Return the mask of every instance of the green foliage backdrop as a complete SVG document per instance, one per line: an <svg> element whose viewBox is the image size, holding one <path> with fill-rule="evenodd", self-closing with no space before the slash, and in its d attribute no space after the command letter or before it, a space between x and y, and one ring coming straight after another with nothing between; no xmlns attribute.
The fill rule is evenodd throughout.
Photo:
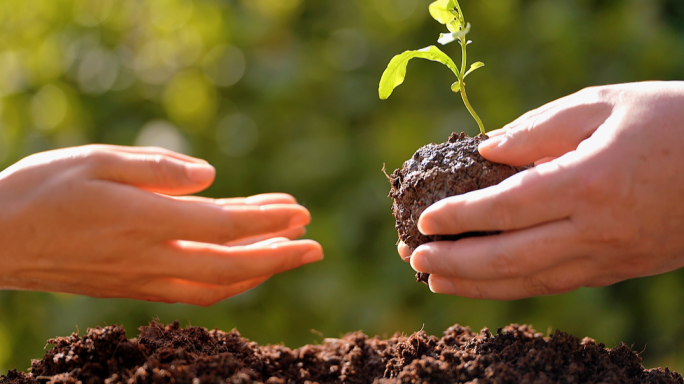
<svg viewBox="0 0 684 384"><path fill-rule="evenodd" d="M441 79L449 70L432 62L412 62L407 81L388 102L378 100L377 87L381 72L394 53L430 45L442 30L427 14L428 0L5 0L0 2L0 167L6 167L28 154L53 148L97 142L127 145L159 145L208 159L218 169L217 181L205 196L241 196L270 191L290 192L312 211L313 221L306 236L322 242L327 256L323 262L272 278L259 288L209 308L29 292L0 292L0 374L11 368L27 369L31 358L40 358L46 338L113 322L125 325L131 337L152 318L227 330L237 327L245 336L261 343L284 343L293 347L322 340L311 328L333 337L359 328L371 334L410 333L423 327L434 335L456 322L476 328L495 328L513 322L534 324L542 333L553 327L596 339L610 346L621 340L644 352L645 365L684 369L684 274L680 271L599 289L583 289L563 295L510 302L477 301L431 294L424 286L414 283L412 270L397 257L387 182L381 171L384 162L392 170L425 143L443 141L451 131L478 131L459 99ZM489 129L498 128L530 109L590 85L660 79L681 79L684 72L684 2L675 0L461 0L473 28L469 57L486 62L488 66L469 77L469 97ZM457 46L444 49L458 58Z"/></svg>

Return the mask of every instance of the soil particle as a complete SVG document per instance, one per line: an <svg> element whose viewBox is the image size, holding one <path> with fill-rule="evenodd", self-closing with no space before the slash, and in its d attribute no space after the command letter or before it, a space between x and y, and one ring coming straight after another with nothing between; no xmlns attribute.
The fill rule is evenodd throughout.
<svg viewBox="0 0 684 384"><path fill-rule="evenodd" d="M499 232L476 232L448 235L425 236L417 229L417 222L423 211L436 202L450 196L458 195L495 185L518 172L529 168L529 166L519 167L489 162L478 153L478 145L488 137L481 135L472 138L464 134L452 133L447 142L439 144L429 144L417 150L411 159L407 160L400 169L396 169L390 177L391 189L389 195L394 201L392 209L396 222L395 226L399 235L399 240L404 242L412 251L422 244L435 241L453 241L463 238L496 234ZM429 274L417 273L416 280L427 283Z"/></svg>
<svg viewBox="0 0 684 384"><path fill-rule="evenodd" d="M180 328L178 322L165 326L155 321L146 327L141 327L139 338L128 340L123 328L117 326L89 329L84 337L76 335L48 340L53 346L41 360L34 360L29 374L13 370L0 378L0 384L24 384L67 383L71 384L220 383L267 384L322 383L371 383L384 384L415 383L658 383L684 383L680 375L667 369L644 370L639 355L623 344L609 350L588 337L582 340L559 331L550 337L544 337L527 326L511 325L492 334L486 327L479 334L458 325L448 328L441 339L421 331L408 336L396 334L388 340L369 337L360 332L351 333L341 338L324 339L321 345L308 345L293 350L281 345L260 346L240 336L237 331L225 332L195 327Z"/></svg>

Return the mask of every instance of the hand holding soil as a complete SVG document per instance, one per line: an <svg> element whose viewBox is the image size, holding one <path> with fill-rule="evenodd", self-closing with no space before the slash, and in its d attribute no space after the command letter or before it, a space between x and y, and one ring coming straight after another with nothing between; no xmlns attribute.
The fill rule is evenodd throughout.
<svg viewBox="0 0 684 384"><path fill-rule="evenodd" d="M213 182L215 170L204 161L158 148L140 148L94 145L39 153L26 158L0 173L0 289L37 290L73 293L99 297L117 297L166 302L181 302L199 305L209 305L257 286L275 274L323 259L321 246L313 241L289 241L304 234L304 226L310 222L310 213L287 194L270 194L234 199L215 199L177 196L203 190Z"/></svg>
<svg viewBox="0 0 684 384"><path fill-rule="evenodd" d="M415 271L431 273L430 286L434 292L477 298L508 300L570 291L583 286L604 286L631 278L664 273L684 266L684 159L684 82L647 82L589 88L529 112L502 129L489 133L490 139L479 145L481 155L491 161L517 166L535 162L537 166L514 175L500 184L440 201L424 211L417 225L424 235L440 235L490 231L505 231L497 235L431 243L420 246L412 255L408 246L399 244L399 253L410 261Z"/></svg>

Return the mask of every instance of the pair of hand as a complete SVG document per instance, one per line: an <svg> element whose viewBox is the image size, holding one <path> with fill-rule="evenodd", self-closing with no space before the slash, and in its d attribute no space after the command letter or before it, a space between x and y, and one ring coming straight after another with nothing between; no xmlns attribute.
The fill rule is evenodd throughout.
<svg viewBox="0 0 684 384"><path fill-rule="evenodd" d="M205 161L158 148L139 148L93 145L39 153L26 158L0 173L0 289L37 290L75 293L98 297L122 297L144 300L209 305L257 286L273 275L323 258L321 246L313 241L290 241L303 235L310 220L309 212L287 194L268 194L236 199L211 199L199 197L173 197L202 191L213 182L215 170Z"/></svg>
<svg viewBox="0 0 684 384"><path fill-rule="evenodd" d="M630 278L667 272L684 266L684 110L684 82L654 82L590 88L532 111L504 128L490 133L491 139L481 144L480 153L491 161L519 165L535 162L537 166L514 176L499 185L441 201L424 212L417 226L427 235L502 230L500 235L423 245L412 254L402 243L398 251L417 271L431 273L430 284L432 291L476 298L511 299L565 292L584 286L603 286ZM320 245L312 241L290 241L302 235L310 213L287 194L266 194L243 199L209 199L197 197L172 197L201 191L213 183L214 169L204 161L156 148L131 148L99 145L58 150L32 155L0 173L0 289L46 290L89 295L208 305L249 289L276 274L323 258Z"/></svg>
<svg viewBox="0 0 684 384"><path fill-rule="evenodd" d="M416 271L430 273L431 291L474 298L506 300L566 292L584 286L593 287L609 285L626 279L662 273L684 267L684 82L647 82L590 88L558 100L526 114L502 129L489 133L490 139L481 144L479 150L482 156L494 162L516 165L535 163L536 167L520 173L495 186L442 200L426 210L417 224L421 232L427 235L502 230L500 235L426 244L412 252L403 244L399 244L399 255L408 260Z"/></svg>

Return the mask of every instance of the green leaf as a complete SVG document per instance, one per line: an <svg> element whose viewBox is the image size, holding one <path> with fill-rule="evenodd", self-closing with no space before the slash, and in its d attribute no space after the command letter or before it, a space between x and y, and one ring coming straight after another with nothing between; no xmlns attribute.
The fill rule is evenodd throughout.
<svg viewBox="0 0 684 384"><path fill-rule="evenodd" d="M456 19L446 24L447 28L451 33L455 33L461 30L463 26L463 24L458 20Z"/></svg>
<svg viewBox="0 0 684 384"><path fill-rule="evenodd" d="M460 81L457 80L457 81L452 84L451 88L452 92L457 93L461 92L460 91Z"/></svg>
<svg viewBox="0 0 684 384"><path fill-rule="evenodd" d="M477 69L485 66L485 64L481 62L476 62L474 63L473 63L468 71L464 74L464 78L466 77L472 72Z"/></svg>
<svg viewBox="0 0 684 384"><path fill-rule="evenodd" d="M429 5L429 11L432 17L437 21L442 24L447 24L451 22L457 18L458 12L454 10L456 9L456 5L454 0L437 0Z"/></svg>
<svg viewBox="0 0 684 384"><path fill-rule="evenodd" d="M434 46L430 46L423 49L415 51L407 51L392 58L382 76L379 87L379 93L380 99L387 99L392 93L394 89L403 83L406 75L407 67L409 61L414 58L421 58L441 63L449 67L456 76L459 77L459 71L453 60L438 48Z"/></svg>
<svg viewBox="0 0 684 384"><path fill-rule="evenodd" d="M471 27L470 23L467 23L465 27L459 31L451 33L444 33L440 34L438 41L441 45L446 45L457 40L458 39L467 35L470 31Z"/></svg>

